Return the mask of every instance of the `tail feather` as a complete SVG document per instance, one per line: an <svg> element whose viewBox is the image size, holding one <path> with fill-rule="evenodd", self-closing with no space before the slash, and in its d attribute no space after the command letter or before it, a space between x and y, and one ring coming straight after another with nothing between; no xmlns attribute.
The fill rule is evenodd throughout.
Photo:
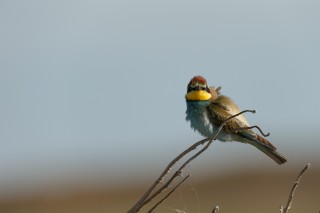
<svg viewBox="0 0 320 213"><path fill-rule="evenodd" d="M266 139L257 134L256 135L256 140L257 140L262 143L266 145L272 149L272 150L276 150L276 147Z"/></svg>
<svg viewBox="0 0 320 213"><path fill-rule="evenodd" d="M266 139L257 134L255 136L257 137L252 137L252 135L244 134L243 133L245 132L240 132L242 133L241 135L245 137L250 141L249 143L254 146L267 155L272 159L279 164L283 164L283 163L287 162L287 159L279 153L276 151L276 147L272 144ZM249 136L251 137L248 137Z"/></svg>
<svg viewBox="0 0 320 213"><path fill-rule="evenodd" d="M267 146L263 144L259 143L259 141L252 141L251 145L253 145L254 146L267 155L272 159L279 164L283 164L283 163L287 162L287 159L279 153L275 150L277 149L271 149Z"/></svg>

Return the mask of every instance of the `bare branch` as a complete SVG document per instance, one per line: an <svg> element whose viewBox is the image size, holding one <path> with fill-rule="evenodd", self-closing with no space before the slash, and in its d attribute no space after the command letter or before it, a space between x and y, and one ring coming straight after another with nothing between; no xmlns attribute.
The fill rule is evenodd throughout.
<svg viewBox="0 0 320 213"><path fill-rule="evenodd" d="M289 196L288 201L285 207L283 209L283 206L280 207L280 212L283 213L287 213L291 208L293 200L293 198L295 191L299 184L303 174L304 174L304 173L311 165L309 162L300 173L297 178L292 188Z"/></svg>
<svg viewBox="0 0 320 213"><path fill-rule="evenodd" d="M159 205L171 195L183 182L191 176L189 173L185 178L178 183L170 192L155 205L147 212L150 213Z"/></svg>
<svg viewBox="0 0 320 213"><path fill-rule="evenodd" d="M244 110L240 112L232 116L231 116L227 119L220 125L218 130L214 137L213 136L214 140L216 140L216 138L220 132L227 122L236 117L242 114L247 112L256 113L256 111L254 110Z"/></svg>
<svg viewBox="0 0 320 213"><path fill-rule="evenodd" d="M227 119L220 125L218 130L214 136L214 137L210 138L206 138L197 142L181 153L168 164L168 165L158 178L139 200L127 213L135 213L139 211L142 207L148 203L153 199L160 194L167 188L168 188L171 183L176 177L180 175L185 166L197 157L209 147L213 140L216 140L216 138L226 123L230 120L244 113L248 112L255 113L255 110L245 110L232 116L231 116ZM152 194L151 194L155 189L159 183L163 183L163 179L177 162L186 155L195 149L200 145L202 145L206 143L207 142L208 142L205 147L204 147L194 155L191 157L184 163L182 165L173 175L169 180L165 183L156 191Z"/></svg>
<svg viewBox="0 0 320 213"><path fill-rule="evenodd" d="M148 203L153 199L164 191L172 182L176 177L180 175L184 167L198 156L208 148L213 140L213 138L209 139L210 141L207 143L205 147L204 147L194 155L187 160L174 174L169 180L152 195L148 198L145 200L145 204L144 205Z"/></svg>
<svg viewBox="0 0 320 213"><path fill-rule="evenodd" d="M149 196L151 192L155 189L158 184L163 182L163 179L167 173L171 170L172 166L175 164L182 158L187 154L193 150L197 148L196 147L206 142L211 139L210 138L206 138L204 139L199 141L191 146L187 149L181 153L174 159L170 162L162 173L149 189L146 192L141 198L128 212L129 213L138 212L142 206L146 204L146 200Z"/></svg>
<svg viewBox="0 0 320 213"><path fill-rule="evenodd" d="M246 127L244 127L232 130L235 132L239 132L238 131L250 129L257 128L261 134L265 137L267 137L271 134L269 133L265 134L259 126L255 125L254 126Z"/></svg>
<svg viewBox="0 0 320 213"><path fill-rule="evenodd" d="M210 140L210 138L206 138L204 139L203 139L194 144L187 149L181 153L175 158L170 162L158 178L153 184L140 199L128 212L129 213L131 213L138 212L141 208L143 206L147 203L151 201L146 199L150 196L150 193L155 189L158 184L163 182L163 179L173 166L175 164L182 158L187 154L197 148L197 146L201 145ZM170 184L165 184L166 186Z"/></svg>
<svg viewBox="0 0 320 213"><path fill-rule="evenodd" d="M208 148L211 144L214 139L215 141L217 136L218 136L222 129L225 124L232 119L246 112L250 112L255 113L255 110L245 110L241 112L232 116L227 119L220 125L218 130L214 136L215 137L209 138L209 142L199 151L187 160L182 165L167 182L155 192L155 193L145 200L145 204L144 205L148 203L153 199L164 191L171 183L182 171L185 167L189 163L196 158ZM191 150L186 153L186 154L190 152ZM197 147L196 145L195 149Z"/></svg>

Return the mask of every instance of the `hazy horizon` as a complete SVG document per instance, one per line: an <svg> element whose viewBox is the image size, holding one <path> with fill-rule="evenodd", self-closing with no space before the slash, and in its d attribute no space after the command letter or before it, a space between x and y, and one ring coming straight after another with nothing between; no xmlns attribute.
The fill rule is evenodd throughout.
<svg viewBox="0 0 320 213"><path fill-rule="evenodd" d="M150 1L83 1L61 0L50 2L36 0L26 1L4 1L0 3L0 112L0 185L2 196L21 193L52 184L71 181L75 179L124 183L150 175L158 174L166 163L187 147L201 138L185 120L185 96L187 83L194 75L203 75L210 85L222 86L222 93L229 96L243 109L256 109L258 113L245 115L250 123L258 125L266 132L271 132L269 139L289 160L283 169L299 168L309 161L318 167L320 113L319 84L320 17L318 1L252 1ZM279 167L275 163L253 148L242 144L225 144L217 143L194 163L206 165L222 160L213 166L220 171L229 171L248 165L253 166Z"/></svg>

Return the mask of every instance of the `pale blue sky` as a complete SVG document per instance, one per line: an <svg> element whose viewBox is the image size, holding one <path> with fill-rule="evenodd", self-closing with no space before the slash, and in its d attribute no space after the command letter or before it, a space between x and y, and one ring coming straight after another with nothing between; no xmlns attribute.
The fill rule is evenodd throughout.
<svg viewBox="0 0 320 213"><path fill-rule="evenodd" d="M208 1L165 0L157 1L73 1L69 0L45 1L17 1L1 0L0 6L0 181L1 195L17 192L68 179L128 181L128 177L140 177L148 167L151 174L158 174L167 162L190 144L201 138L198 134L193 132L185 121L185 96L187 82L195 75L202 74L211 85L222 86L222 93L231 96L242 109L256 109L259 113L247 116L250 123L260 125L266 132L271 131L270 139L291 162L306 162L307 156L316 155L320 147L315 138L319 137L320 115L319 85L320 73L320 2L309 0L279 0L258 1L254 0ZM248 146L233 144L217 144L206 157L199 159L206 166L211 159L226 159L231 170L242 159L259 159L257 163L265 163L269 166L276 166L269 159Z"/></svg>

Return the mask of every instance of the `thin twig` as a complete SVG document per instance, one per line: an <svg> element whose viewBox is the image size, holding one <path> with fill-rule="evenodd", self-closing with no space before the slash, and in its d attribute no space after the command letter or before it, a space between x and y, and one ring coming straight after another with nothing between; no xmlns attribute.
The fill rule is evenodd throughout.
<svg viewBox="0 0 320 213"><path fill-rule="evenodd" d="M158 184L162 182L162 180L166 174L170 171L173 165L175 164L182 158L187 154L193 150L197 148L196 147L210 140L210 138L207 138L203 139L194 144L187 149L181 153L174 159L170 162L158 178L153 184L146 192L141 198L128 212L129 213L131 213L138 212L142 206L146 204L145 202L146 200L149 196L151 192L155 189Z"/></svg>
<svg viewBox="0 0 320 213"><path fill-rule="evenodd" d="M220 125L218 130L214 137L214 140L216 140L216 138L220 132L227 122L236 117L242 114L247 112L256 113L256 111L254 110L244 110L232 116L227 119Z"/></svg>
<svg viewBox="0 0 320 213"><path fill-rule="evenodd" d="M178 183L169 193L156 204L147 212L150 213L159 205L171 195L183 182L191 176L189 173L185 178Z"/></svg>
<svg viewBox="0 0 320 213"><path fill-rule="evenodd" d="M166 189L170 184L181 172L184 167L198 156L203 152L209 147L213 140L216 140L216 138L226 123L230 120L244 113L248 112L255 113L255 110L245 110L230 117L223 122L219 127L214 137L210 138L206 138L197 142L181 153L175 158L171 161L165 169L157 179L152 185L138 201L127 213L135 213L139 211L142 207L148 203L155 197L162 193L162 191ZM177 162L187 154L195 149L200 145L202 145L207 142L208 142L205 147L204 147L198 152L187 160L174 174L166 183L155 192L151 195L152 191L156 188L159 183L162 183L163 179Z"/></svg>
<svg viewBox="0 0 320 213"><path fill-rule="evenodd" d="M215 213L219 211L219 206L215 206L213 210L212 209L212 213Z"/></svg>
<svg viewBox="0 0 320 213"><path fill-rule="evenodd" d="M239 129L235 129L232 131L236 132L249 129L257 128L261 134L265 137L267 137L271 134L269 133L265 134L259 126L255 125L253 126L245 127L237 128Z"/></svg>
<svg viewBox="0 0 320 213"><path fill-rule="evenodd" d="M145 204L144 205L150 202L157 196L163 192L172 182L176 177L180 175L185 166L193 160L208 148L213 140L213 138L209 138L210 140L206 145L205 147L204 147L194 155L187 160L172 176L168 181L155 192L153 193L155 194L150 195L150 197L145 200Z"/></svg>
<svg viewBox="0 0 320 213"><path fill-rule="evenodd" d="M188 164L206 150L211 144L214 139L215 141L217 136L218 136L222 129L225 124L232 119L246 112L250 112L255 113L255 110L244 110L239 113L232 116L227 119L220 125L218 130L214 136L215 137L210 138L209 142L199 151L187 160L182 165L167 182L155 192L155 193L145 200L145 204L146 204L152 201L152 199L153 199L164 191L171 183L181 172L187 164Z"/></svg>
<svg viewBox="0 0 320 213"><path fill-rule="evenodd" d="M295 191L299 184L303 174L311 165L309 162L300 173L297 178L292 188L289 196L288 201L285 208L284 209L282 205L280 208L280 212L283 213L287 213L291 208L292 204Z"/></svg>

